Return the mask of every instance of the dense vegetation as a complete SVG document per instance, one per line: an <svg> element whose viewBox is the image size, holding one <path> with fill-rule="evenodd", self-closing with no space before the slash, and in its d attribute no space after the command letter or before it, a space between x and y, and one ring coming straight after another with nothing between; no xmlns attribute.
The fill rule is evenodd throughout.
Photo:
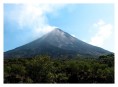
<svg viewBox="0 0 118 87"><path fill-rule="evenodd" d="M37 56L34 58L28 58L22 59L24 58L5 59L4 62L4 83L114 83L114 55L112 54L108 55L101 56L98 58L97 59L93 58L85 58L67 59L53 59L48 56Z"/></svg>

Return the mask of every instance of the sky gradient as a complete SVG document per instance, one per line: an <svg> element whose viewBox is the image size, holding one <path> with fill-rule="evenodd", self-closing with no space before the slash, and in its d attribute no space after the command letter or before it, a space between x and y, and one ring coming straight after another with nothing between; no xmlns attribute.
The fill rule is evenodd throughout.
<svg viewBox="0 0 118 87"><path fill-rule="evenodd" d="M36 39L49 32L56 27L57 27L70 34L81 40L93 45L98 46L110 51L114 52L114 5L112 4L34 4L4 4L4 51L7 51L23 45L32 41Z"/></svg>

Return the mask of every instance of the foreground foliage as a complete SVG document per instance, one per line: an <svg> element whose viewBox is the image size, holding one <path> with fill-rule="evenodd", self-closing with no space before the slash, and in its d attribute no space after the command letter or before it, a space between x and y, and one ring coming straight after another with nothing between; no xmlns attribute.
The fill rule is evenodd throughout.
<svg viewBox="0 0 118 87"><path fill-rule="evenodd" d="M36 56L35 58L31 58L21 59L23 58L15 59L5 59L4 62L4 83L114 83L114 56L113 54L109 54L111 55L101 56L98 59L86 58L66 59L53 59L48 56Z"/></svg>

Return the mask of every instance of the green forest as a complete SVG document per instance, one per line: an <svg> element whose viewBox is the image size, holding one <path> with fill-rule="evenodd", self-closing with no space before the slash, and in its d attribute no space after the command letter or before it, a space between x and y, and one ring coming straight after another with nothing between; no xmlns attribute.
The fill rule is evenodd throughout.
<svg viewBox="0 0 118 87"><path fill-rule="evenodd" d="M110 55L105 55L101 56L98 58L74 58L66 59L62 58L58 59L51 58L50 56L45 55L41 55L31 58L18 58L4 59L4 83L114 83L114 54L108 54Z"/></svg>

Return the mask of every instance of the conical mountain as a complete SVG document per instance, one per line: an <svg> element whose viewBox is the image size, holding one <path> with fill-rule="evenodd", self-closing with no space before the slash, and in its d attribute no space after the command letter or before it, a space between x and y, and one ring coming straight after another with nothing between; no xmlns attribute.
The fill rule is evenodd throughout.
<svg viewBox="0 0 118 87"><path fill-rule="evenodd" d="M6 52L4 53L4 57L7 58L28 58L33 57L39 55L48 55L54 58L65 57L70 58L78 56L89 57L98 57L98 56L107 54L112 53L108 51L98 47L94 46L93 46L82 41L61 30L62 29L55 28L57 29L55 29L47 34L38 39L27 44L14 49Z"/></svg>

